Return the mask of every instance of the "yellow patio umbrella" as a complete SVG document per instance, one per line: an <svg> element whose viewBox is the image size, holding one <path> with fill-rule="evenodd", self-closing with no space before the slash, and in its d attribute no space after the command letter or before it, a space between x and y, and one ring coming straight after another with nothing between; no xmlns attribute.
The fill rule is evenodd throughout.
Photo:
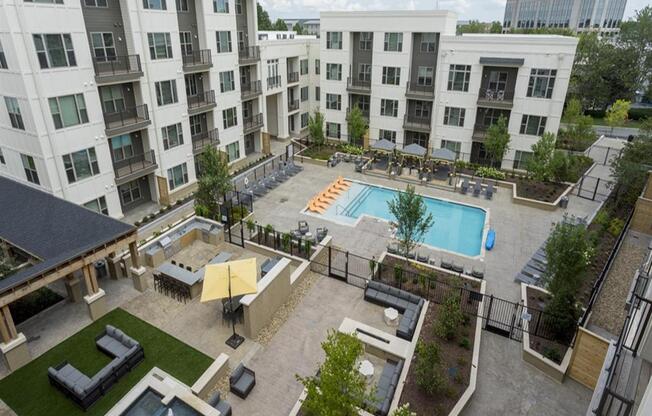
<svg viewBox="0 0 652 416"><path fill-rule="evenodd" d="M216 264L210 264L205 267L203 286L200 301L205 302L221 299L229 298L229 305L232 305L232 297L256 293L257 291L257 267L255 258L251 258ZM235 328L235 320L232 320L233 334L225 343L235 349L244 341L244 338L236 333Z"/></svg>

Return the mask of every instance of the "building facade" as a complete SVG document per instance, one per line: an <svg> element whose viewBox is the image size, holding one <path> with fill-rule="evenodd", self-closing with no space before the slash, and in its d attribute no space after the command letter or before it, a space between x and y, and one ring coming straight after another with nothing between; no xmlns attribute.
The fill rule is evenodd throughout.
<svg viewBox="0 0 652 416"><path fill-rule="evenodd" d="M505 10L503 26L506 31L517 28L524 29L549 28L568 28L576 32L589 31L597 31L604 35L610 35L618 32L620 23L622 21L627 0L507 0Z"/></svg>
<svg viewBox="0 0 652 416"><path fill-rule="evenodd" d="M320 34L320 19L302 18L304 19L283 19L289 31L293 31L296 25L302 25L305 34L319 36Z"/></svg>

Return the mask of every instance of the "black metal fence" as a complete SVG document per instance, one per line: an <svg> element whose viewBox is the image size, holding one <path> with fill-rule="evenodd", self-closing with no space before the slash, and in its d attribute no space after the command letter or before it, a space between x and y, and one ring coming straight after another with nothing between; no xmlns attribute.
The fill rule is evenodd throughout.
<svg viewBox="0 0 652 416"><path fill-rule="evenodd" d="M269 226L264 227L258 224L244 223L247 230L245 237L250 241L263 246L268 247L277 251L281 251L290 255L306 259L309 259L315 246L313 241L287 233L282 233L275 230Z"/></svg>

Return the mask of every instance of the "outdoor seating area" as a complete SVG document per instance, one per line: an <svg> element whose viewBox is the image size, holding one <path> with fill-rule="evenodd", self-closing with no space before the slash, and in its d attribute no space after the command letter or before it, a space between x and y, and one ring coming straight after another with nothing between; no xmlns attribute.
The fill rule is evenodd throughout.
<svg viewBox="0 0 652 416"><path fill-rule="evenodd" d="M340 175L337 180L329 184L324 190L319 193L308 202L307 210L313 212L324 214L329 207L337 198L340 195L350 187L351 183L345 180ZM300 225L298 232L305 234L302 230Z"/></svg>
<svg viewBox="0 0 652 416"><path fill-rule="evenodd" d="M482 262L472 262L470 266L462 264L460 259L446 258L445 254L440 257L435 257L422 251L418 250L408 253L407 256L400 250L397 243L389 243L386 248L387 253L400 256L404 256L410 260L451 271L452 272L458 274L463 273L479 279L484 279L485 273Z"/></svg>
<svg viewBox="0 0 652 416"><path fill-rule="evenodd" d="M403 369L404 360L399 360L387 359L376 386L375 395L374 399L367 402L366 404L369 409L374 411L374 415L379 416L387 416L396 390L399 378Z"/></svg>
<svg viewBox="0 0 652 416"><path fill-rule="evenodd" d="M291 177L297 174L303 170L302 166L297 165L292 161L290 161L270 172L265 176L254 183L245 182L245 188L243 193L250 196L254 199L265 196L270 190L274 189L286 181Z"/></svg>
<svg viewBox="0 0 652 416"><path fill-rule="evenodd" d="M469 182L469 178L464 177L460 186L460 194L468 194L471 190L473 197L479 197L483 192L486 199L491 200L496 190L495 183L490 181L484 186L482 178L477 178L476 182Z"/></svg>
<svg viewBox="0 0 652 416"><path fill-rule="evenodd" d="M254 371L246 367L241 362L231 374L229 378L229 386L231 392L242 399L246 399L256 384L256 379Z"/></svg>
<svg viewBox="0 0 652 416"><path fill-rule="evenodd" d="M545 275L548 263L544 247L543 246L534 253L532 257L517 275L516 274L515 281L537 286L543 287L542 277Z"/></svg>
<svg viewBox="0 0 652 416"><path fill-rule="evenodd" d="M408 341L412 340L425 300L416 295L410 293L379 282L372 281L368 281L364 294L364 300L381 306L395 308L402 316L395 335Z"/></svg>

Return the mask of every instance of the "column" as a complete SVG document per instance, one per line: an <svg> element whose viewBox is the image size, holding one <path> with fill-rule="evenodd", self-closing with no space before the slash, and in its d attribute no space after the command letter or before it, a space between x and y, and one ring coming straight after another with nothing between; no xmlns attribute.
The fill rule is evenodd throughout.
<svg viewBox="0 0 652 416"><path fill-rule="evenodd" d="M143 293L148 287L148 283L145 276L146 268L140 265L140 262L138 250L136 242L129 243L129 248L132 265L131 270L133 284L135 289Z"/></svg>
<svg viewBox="0 0 652 416"><path fill-rule="evenodd" d="M72 274L68 274L70 275L66 276L64 281L67 294L69 301L75 303L82 301L83 296L80 279Z"/></svg>
<svg viewBox="0 0 652 416"><path fill-rule="evenodd" d="M100 288L97 280L95 271L92 263L84 265L82 271L83 271L84 279L88 295L83 298L87 304L89 314L92 320L97 320L108 312L108 308L106 300L106 292Z"/></svg>
<svg viewBox="0 0 652 416"><path fill-rule="evenodd" d="M0 343L0 350L9 369L13 371L28 363L31 359L27 345L27 340L24 334L18 333L15 327L8 304L0 309L0 336L2 339L2 343Z"/></svg>
<svg viewBox="0 0 652 416"><path fill-rule="evenodd" d="M116 254L114 252L109 254L108 258L105 259L107 266L108 275L109 275L111 279L117 280L118 278L118 274L116 269L115 258Z"/></svg>

